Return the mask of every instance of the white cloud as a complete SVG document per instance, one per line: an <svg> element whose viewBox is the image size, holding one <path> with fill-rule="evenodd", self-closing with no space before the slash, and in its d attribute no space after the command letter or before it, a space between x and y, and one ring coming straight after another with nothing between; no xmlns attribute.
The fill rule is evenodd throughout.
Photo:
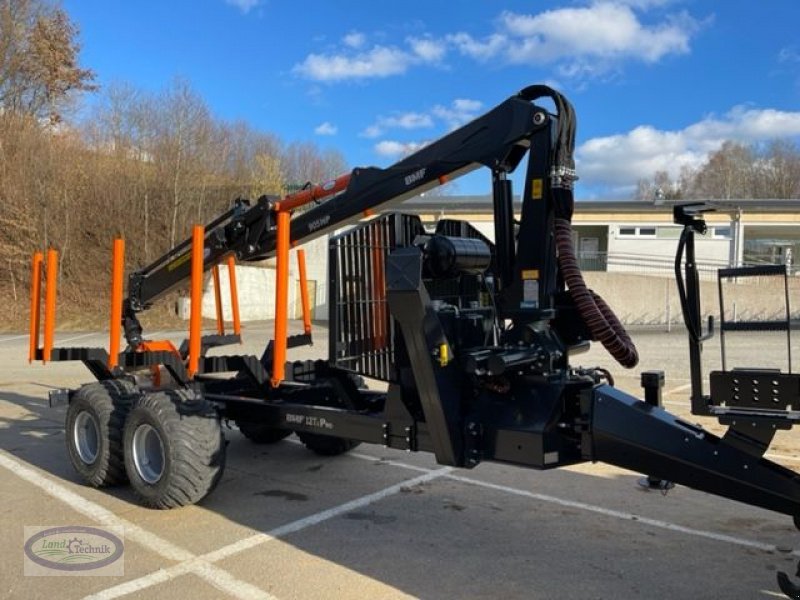
<svg viewBox="0 0 800 600"><path fill-rule="evenodd" d="M432 118L429 114L414 112L405 112L386 117L378 117L375 123L367 127L361 134L362 137L373 138L378 137L384 133L387 129L415 129L432 127L434 123Z"/></svg>
<svg viewBox="0 0 800 600"><path fill-rule="evenodd" d="M452 102L450 106L436 105L431 111L436 117L445 122L450 129L454 129L475 118L483 105L480 101L469 99L457 99Z"/></svg>
<svg viewBox="0 0 800 600"><path fill-rule="evenodd" d="M313 80L328 82L339 81L349 79L380 78L404 73L412 61L412 56L408 53L393 47L388 47L377 45L371 49L351 56L344 54L309 54L304 61L294 67L294 72Z"/></svg>
<svg viewBox="0 0 800 600"><path fill-rule="evenodd" d="M314 134L325 136L329 136L336 135L339 129L334 125L326 121L317 126L314 130Z"/></svg>
<svg viewBox="0 0 800 600"><path fill-rule="evenodd" d="M390 140L384 140L377 143L374 147L375 152L380 155L386 157L392 157L392 158L405 156L415 152L429 143L428 141L418 142L402 142Z"/></svg>
<svg viewBox="0 0 800 600"><path fill-rule="evenodd" d="M407 41L411 48L412 52L426 63L435 63L441 61L444 57L447 51L447 45L442 41L431 38L408 38Z"/></svg>
<svg viewBox="0 0 800 600"><path fill-rule="evenodd" d="M498 58L512 64L556 64L562 76L575 77L600 74L609 70L624 60L640 60L647 63L654 63L668 55L689 53L691 39L700 28L700 23L685 12L666 16L654 24L644 24L637 13L667 2L663 0L596 0L585 6L553 9L534 14L523 14L505 11L497 19L496 32L481 39L465 32L448 35L447 40L463 54L480 61Z"/></svg>
<svg viewBox="0 0 800 600"><path fill-rule="evenodd" d="M453 129L475 118L483 106L482 102L472 99L461 98L453 100L449 106L436 105L427 112L412 112L397 113L390 116L379 116L375 122L367 127L360 133L360 137L371 138L376 138L381 136L389 130L394 129L400 129L409 130L434 127L437 123L442 123L449 129Z"/></svg>
<svg viewBox="0 0 800 600"><path fill-rule="evenodd" d="M778 61L782 63L800 63L800 51L794 46L789 46L782 48L779 52L778 57Z"/></svg>
<svg viewBox="0 0 800 600"><path fill-rule="evenodd" d="M360 135L367 138L376 138L382 136L390 129L400 129L411 130L444 125L451 130L475 118L483 106L482 102L473 99L459 98L454 100L448 105L436 105L426 112L411 112L399 113L386 117L380 117L371 125L364 129ZM407 142L392 140L381 140L374 145L374 151L381 156L394 158L405 156L427 145L429 141L417 142L413 141Z"/></svg>
<svg viewBox="0 0 800 600"><path fill-rule="evenodd" d="M683 166L697 167L705 161L709 153L718 149L724 141L731 140L743 143L755 143L781 137L800 136L800 113L770 109L760 109L737 106L721 117L709 116L680 130L660 130L648 125L640 126L626 133L590 139L579 146L576 152L578 171L584 185L595 188L600 187L622 194L631 193L639 179L652 177L656 171L665 171L675 179Z"/></svg>
<svg viewBox="0 0 800 600"><path fill-rule="evenodd" d="M360 48L364 45L366 41L366 37L363 33L354 31L346 35L342 40L345 45L352 48Z"/></svg>
<svg viewBox="0 0 800 600"><path fill-rule="evenodd" d="M344 37L343 41L347 48L328 54L310 54L300 63L293 67L294 72L309 79L326 82L331 82L354 79L381 78L405 73L411 65L439 63L445 56L447 49L443 42L429 38L408 38L406 42L408 50L393 46L374 45L371 49L361 50L367 38L363 34L355 32Z"/></svg>
<svg viewBox="0 0 800 600"><path fill-rule="evenodd" d="M228 4L237 7L242 13L246 14L260 3L260 0L224 0Z"/></svg>
<svg viewBox="0 0 800 600"><path fill-rule="evenodd" d="M482 40L475 39L472 35L464 32L460 32L446 36L447 41L463 54L481 62L488 60L500 54L508 43L508 39L505 35L499 34L493 34L488 36Z"/></svg>
<svg viewBox="0 0 800 600"><path fill-rule="evenodd" d="M662 7L673 0L584 0L583 5L559 8L530 14L504 11L495 20L493 31L483 35L463 31L446 34L439 38L428 35L406 38L403 45L374 46L366 50L366 35L360 32L351 32L342 39L343 47L330 53L311 54L294 67L294 72L309 79L329 82L350 79L380 78L405 73L410 67L425 64L441 65L451 49L480 63L494 59L500 64L553 65L560 75L574 79L595 76L612 71L625 61L657 62L667 56L689 53L691 41L703 24L685 11L666 15ZM228 0L250 3L256 0Z"/></svg>

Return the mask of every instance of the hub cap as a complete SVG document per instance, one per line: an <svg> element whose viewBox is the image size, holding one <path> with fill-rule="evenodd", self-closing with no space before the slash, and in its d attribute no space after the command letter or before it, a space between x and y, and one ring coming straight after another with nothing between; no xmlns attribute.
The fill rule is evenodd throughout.
<svg viewBox="0 0 800 600"><path fill-rule="evenodd" d="M159 481L164 471L165 459L164 447L158 431L148 424L141 424L136 429L133 436L132 450L134 466L138 475L148 484L154 484Z"/></svg>
<svg viewBox="0 0 800 600"><path fill-rule="evenodd" d="M81 461L89 466L96 461L99 452L100 440L100 430L99 425L94 415L86 411L81 411L76 417L73 430L73 437L74 445Z"/></svg>

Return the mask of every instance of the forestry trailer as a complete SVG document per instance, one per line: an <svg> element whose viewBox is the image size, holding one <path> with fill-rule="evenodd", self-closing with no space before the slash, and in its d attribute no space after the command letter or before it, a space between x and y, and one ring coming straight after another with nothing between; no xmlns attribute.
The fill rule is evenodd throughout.
<svg viewBox="0 0 800 600"><path fill-rule="evenodd" d="M710 375L710 394L704 394L700 348L711 332L702 322L693 235L705 232L704 205L675 206L675 222L683 226L675 266L690 350L692 413L716 417L729 428L722 438L665 411L659 406L663 376L658 372L643 373L645 402L617 390L607 369L574 367L570 360L596 340L625 368L637 365L638 351L610 307L584 284L572 239L575 115L565 96L545 86L533 85L503 101L492 110L387 168L357 168L333 181L285 196L240 201L155 262L131 274L123 296L124 241L113 243L110 348L53 347L57 251L33 255L30 360L83 362L97 381L73 390L54 390L50 403L67 402L66 437L69 459L83 478L94 487L129 482L144 505L166 509L197 502L212 490L223 472L226 448L221 422L234 421L245 437L259 443L274 443L293 433L313 452L336 456L364 442L405 450L433 452L438 463L467 469L487 460L538 469L550 469L587 461L600 461L791 516L800 516L800 476L763 457L777 429L788 429L800 419L800 375L760 369L714 371ZM305 333L286 336L290 248L351 224L331 237L329 249L329 354L315 361L287 362L287 349L312 342L302 254L300 267ZM418 216L388 211L405 200L483 166L491 173L494 219L493 243L467 222L442 218L434 228L424 228ZM262 355L208 355L208 348L240 341L233 263L276 258L275 333ZM136 316L177 286L189 284L191 299L190 334L181 347L146 337ZM228 263L234 311L234 334L202 335L200 306L204 272L213 271L219 307L219 263ZM515 216L510 175L528 154L520 217ZM782 267L723 269L720 278L786 274ZM366 389L364 379L384 381L386 392ZM39 345L40 297L44 293L43 344ZM749 327L723 320L721 330ZM769 326L789 331L789 318ZM783 589L796 592L784 574ZM535 104L546 98L554 110Z"/></svg>

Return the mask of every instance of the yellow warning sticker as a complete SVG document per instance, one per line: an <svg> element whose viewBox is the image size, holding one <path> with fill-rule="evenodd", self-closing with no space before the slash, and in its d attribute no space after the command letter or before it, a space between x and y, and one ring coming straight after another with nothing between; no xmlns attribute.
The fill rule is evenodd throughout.
<svg viewBox="0 0 800 600"><path fill-rule="evenodd" d="M543 179L533 179L532 182L531 195L532 199L542 199L543 195Z"/></svg>
<svg viewBox="0 0 800 600"><path fill-rule="evenodd" d="M539 277L539 270L535 269L531 269L529 270L523 270L522 273L522 278L525 279L538 279Z"/></svg>
<svg viewBox="0 0 800 600"><path fill-rule="evenodd" d="M167 270L171 272L190 260L191 258L191 253L187 252L186 254L178 258L171 263L167 264Z"/></svg>

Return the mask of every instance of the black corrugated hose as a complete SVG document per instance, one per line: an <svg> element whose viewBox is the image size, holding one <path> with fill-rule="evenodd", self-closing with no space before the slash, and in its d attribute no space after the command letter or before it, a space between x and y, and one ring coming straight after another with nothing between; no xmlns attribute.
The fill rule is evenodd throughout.
<svg viewBox="0 0 800 600"><path fill-rule="evenodd" d="M624 367L633 368L639 363L638 351L622 324L605 301L586 286L575 255L572 239L570 221L559 218L555 220L555 231L559 265L562 275L577 309L590 331L594 339L601 342L611 355Z"/></svg>
<svg viewBox="0 0 800 600"><path fill-rule="evenodd" d="M555 237L559 268L577 309L595 340L600 341L613 357L624 367L631 368L637 365L639 359L637 349L618 318L602 298L587 287L578 264L572 240L571 220L574 208L573 182L577 179L575 171L574 152L576 121L573 107L563 95L547 86L535 85L521 91L520 96L530 101L543 97L551 98L556 107L558 118L551 185L553 203L555 212Z"/></svg>

